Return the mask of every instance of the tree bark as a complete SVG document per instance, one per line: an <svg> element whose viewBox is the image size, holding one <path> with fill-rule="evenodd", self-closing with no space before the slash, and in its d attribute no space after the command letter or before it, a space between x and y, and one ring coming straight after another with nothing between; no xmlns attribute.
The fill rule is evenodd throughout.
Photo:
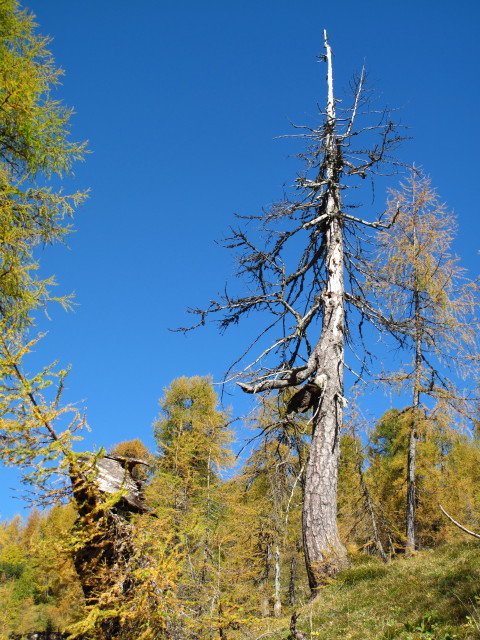
<svg viewBox="0 0 480 640"><path fill-rule="evenodd" d="M289 596L289 603L292 608L296 605L296 592L297 570L298 563L296 554L294 554L291 559L290 564L290 572L288 592Z"/></svg>
<svg viewBox="0 0 480 640"><path fill-rule="evenodd" d="M274 613L274 617L280 617L282 609L281 600L281 578L280 555L280 549L277 543L275 551L275 588Z"/></svg>
<svg viewBox="0 0 480 640"><path fill-rule="evenodd" d="M416 443L417 439L416 418L413 417L410 431L408 452L407 469L407 489L406 512L406 547L405 551L408 556L415 551L416 543L415 518L416 506Z"/></svg>
<svg viewBox="0 0 480 640"><path fill-rule="evenodd" d="M347 564L346 551L340 539L337 524L337 485L344 397L343 392L344 336L345 329L343 228L341 220L339 181L342 165L341 153L335 134L335 110L331 56L331 51L325 32L325 45L327 53L328 73L327 134L326 143L327 165L327 177L330 187L325 195L327 220L324 233L326 252L326 285L321 295L323 315L322 329L320 339L315 349L317 364L316 372L325 376L323 392L313 417L313 433L305 484L305 496L302 518L303 537L308 578L313 596L322 584Z"/></svg>
<svg viewBox="0 0 480 640"><path fill-rule="evenodd" d="M265 312L268 322L235 364L246 363L247 354L269 334L273 341L233 378L246 380L237 383L247 393L257 394L269 391L290 389L306 383L305 388L297 392L287 412L308 410L314 404L311 449L306 473L302 531L309 583L314 594L323 582L346 564L346 551L340 540L336 521L337 503L336 494L344 400L343 382L345 324L345 299L359 312L361 321L371 320L377 328L393 329L390 319L373 306L357 286L365 273L368 258L360 251L362 236L357 233L360 224L372 229L387 228L380 217L373 223L343 211L340 194L348 186L343 181L344 177L363 179L377 172L381 165L394 163L391 154L401 139L393 122L382 113L377 124L360 128L355 125L357 114L362 115L364 72L354 81L355 94L352 106L343 111L349 116L337 119L333 88L332 53L324 31L325 59L328 68L327 81L328 95L326 111L318 128L303 127L300 136L308 141L307 151L302 155L306 164L304 174L297 177L295 185L302 197L277 202L261 216L245 216L249 220L262 220L262 247L243 230L233 230L232 237L225 240L227 248L239 250L237 277L248 274L252 282L245 295L232 297L227 292L218 300L212 300L208 308L190 310L200 318L192 328L203 325L207 317L221 315L220 326L223 330L235 324L252 312ZM361 133L370 137L375 130L381 135L372 147L353 144ZM348 269L353 287L344 290L344 268ZM353 247L344 243L344 229L356 239ZM312 337L311 331L317 332L317 320L323 324L319 335ZM303 248L297 260L293 257L300 244ZM306 395L313 388L316 398ZM321 392L317 396L315 384Z"/></svg>
<svg viewBox="0 0 480 640"><path fill-rule="evenodd" d="M422 324L420 304L420 296L417 278L417 266L415 262L414 267L414 316L415 338L415 350L413 396L413 412L409 440L407 467L407 488L406 511L406 548L404 552L408 555L414 553L416 546L416 503L417 499L416 476L416 447L418 435L418 425L420 405L420 395L422 372ZM417 261L417 240L414 217L414 232L413 236L414 250L414 260Z"/></svg>
<svg viewBox="0 0 480 640"><path fill-rule="evenodd" d="M290 626L290 633L287 637L287 640L306 640L307 637L305 633L301 631L296 629L296 624L298 617L298 615L295 611L291 617Z"/></svg>
<svg viewBox="0 0 480 640"><path fill-rule="evenodd" d="M265 560L264 570L262 578L259 584L260 597L260 601L261 615L265 618L270 616L270 599L267 592L268 590L268 581L270 572L271 550L271 546L268 542L265 552L264 560Z"/></svg>

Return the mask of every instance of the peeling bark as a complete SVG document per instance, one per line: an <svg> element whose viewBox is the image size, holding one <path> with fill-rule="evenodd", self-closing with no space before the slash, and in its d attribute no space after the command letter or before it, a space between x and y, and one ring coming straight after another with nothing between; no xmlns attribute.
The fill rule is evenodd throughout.
<svg viewBox="0 0 480 640"><path fill-rule="evenodd" d="M323 393L314 415L312 441L306 475L302 525L308 578L312 594L330 577L347 564L346 550L340 539L337 524L337 487L340 452L340 438L343 414L343 385L344 339L345 330L343 228L340 218L340 203L339 180L343 165L335 134L335 110L331 56L331 51L325 32L325 45L327 52L328 74L327 134L326 145L327 165L326 170L328 182L333 186L327 193L326 213L329 221L325 233L327 282L321 296L323 311L323 321L320 339L315 350L317 365L316 372L325 375Z"/></svg>

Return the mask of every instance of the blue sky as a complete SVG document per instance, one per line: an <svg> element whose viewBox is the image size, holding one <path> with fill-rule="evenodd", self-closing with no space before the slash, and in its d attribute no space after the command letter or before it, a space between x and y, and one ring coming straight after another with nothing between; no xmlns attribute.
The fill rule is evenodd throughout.
<svg viewBox="0 0 480 640"><path fill-rule="evenodd" d="M40 329L48 331L33 360L40 365L59 358L62 365L73 364L65 399L84 402L92 432L87 435L85 447L111 445L137 436L152 446L151 425L158 412L158 399L174 377L212 374L218 382L246 339L243 329L221 336L211 326L185 336L167 330L188 323L187 306L201 306L216 295L235 269L230 255L214 243L226 235L234 213L256 213L282 195L282 184L291 185L299 168L292 156L298 147L275 136L291 133L289 122L315 124L317 104L325 104L325 67L315 60L322 51L322 29L327 28L333 50L336 91L340 97L353 74L365 63L380 106L399 107L398 117L413 138L401 148L402 159L423 166L445 202L458 214L459 232L455 249L474 278L478 273L479 226L478 206L479 90L478 38L479 6L476 2L451 3L425 2L332 2L304 0L185 0L180 3L158 0L30 0L23 5L36 14L40 33L53 36L52 53L66 74L57 95L76 112L72 122L72 138L89 141L91 153L64 184L65 191L90 188L90 199L78 211L68 247L48 248L41 257L44 273L56 273L60 292L75 291L77 306L73 313L51 309L51 320L39 319ZM5 487L15 487L15 473L3 469L0 517L9 517L22 506ZM236 415L248 410L249 400L230 387L225 400ZM381 188L371 212L383 210ZM379 408L386 408L390 400L378 399Z"/></svg>

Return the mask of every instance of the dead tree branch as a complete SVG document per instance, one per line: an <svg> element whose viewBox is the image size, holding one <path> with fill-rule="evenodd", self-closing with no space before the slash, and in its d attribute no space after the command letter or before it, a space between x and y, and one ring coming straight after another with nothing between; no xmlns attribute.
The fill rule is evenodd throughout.
<svg viewBox="0 0 480 640"><path fill-rule="evenodd" d="M466 533L478 539L480 539L480 535L473 532L462 525L452 518L445 510L442 506L443 505L439 505L439 507L441 511L453 524Z"/></svg>

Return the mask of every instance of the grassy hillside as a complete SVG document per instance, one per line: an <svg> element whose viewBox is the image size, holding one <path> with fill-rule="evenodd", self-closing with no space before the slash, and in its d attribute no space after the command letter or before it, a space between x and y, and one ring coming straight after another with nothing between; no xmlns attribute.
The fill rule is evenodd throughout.
<svg viewBox="0 0 480 640"><path fill-rule="evenodd" d="M325 588L316 600L300 609L297 629L304 631L308 640L353 639L365 640L398 638L403 640L430 639L434 640L473 639L480 638L480 543L469 542L445 546L435 551L423 551L410 558L401 558L387 566L374 559L363 559L356 562L355 566L341 574L338 580ZM283 638L290 622L286 618L283 622Z"/></svg>

